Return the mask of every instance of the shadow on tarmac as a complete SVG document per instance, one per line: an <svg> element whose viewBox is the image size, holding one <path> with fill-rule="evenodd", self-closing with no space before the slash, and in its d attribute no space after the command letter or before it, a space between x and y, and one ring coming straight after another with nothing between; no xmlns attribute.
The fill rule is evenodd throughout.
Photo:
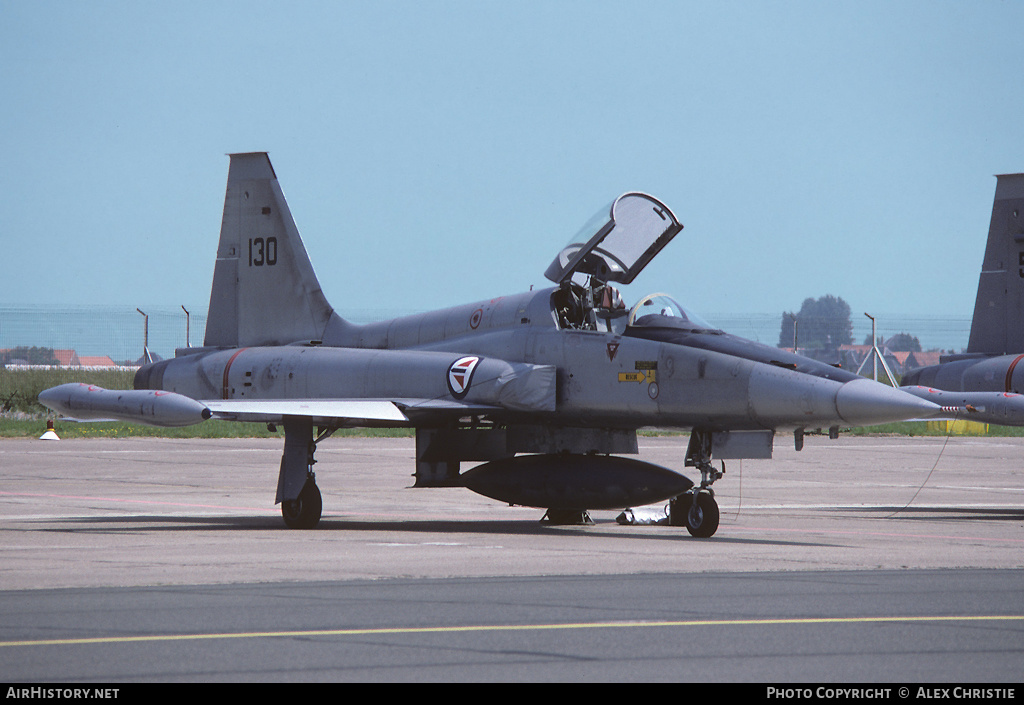
<svg viewBox="0 0 1024 705"><path fill-rule="evenodd" d="M818 546L836 547L833 543L728 536L727 526L710 539L697 539L690 536L684 527L650 526L626 526L606 521L584 526L552 526L539 521L507 520L494 521L398 520L373 521L324 517L312 533L338 531L376 533L505 535L514 536L577 536L582 541L591 539L679 541L744 545L797 546L811 547ZM116 516L34 520L30 523L41 525L39 531L59 533L122 534L136 532L178 532L220 530L231 531L270 531L302 534L301 530L286 529L281 518L272 516L198 516L125 515Z"/></svg>

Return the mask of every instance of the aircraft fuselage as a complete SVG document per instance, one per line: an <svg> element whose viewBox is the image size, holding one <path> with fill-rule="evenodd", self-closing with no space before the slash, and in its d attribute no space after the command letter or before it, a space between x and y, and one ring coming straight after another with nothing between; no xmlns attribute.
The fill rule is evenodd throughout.
<svg viewBox="0 0 1024 705"><path fill-rule="evenodd" d="M496 407L489 415L502 422L550 423L563 426L637 428L648 426L744 430L819 428L852 423L880 423L906 412L892 404L904 398L866 380L830 379L714 350L596 330L562 330L555 326L550 302L555 289L546 289L363 326L349 326L333 339L286 346L183 350L177 358L146 366L138 373L136 388L170 390L195 399L313 399L354 398L459 400L465 403ZM447 379L453 363L469 354L481 358L465 390L453 390ZM541 393L529 386L548 383L537 367L555 368L555 405L531 406L529 401Z"/></svg>

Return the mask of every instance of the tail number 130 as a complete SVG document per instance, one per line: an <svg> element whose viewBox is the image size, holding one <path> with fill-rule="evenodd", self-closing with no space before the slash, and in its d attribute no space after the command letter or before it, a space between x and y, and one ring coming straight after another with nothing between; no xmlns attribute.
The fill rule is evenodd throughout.
<svg viewBox="0 0 1024 705"><path fill-rule="evenodd" d="M276 237L266 237L249 238L249 266L274 266L277 262L277 241Z"/></svg>

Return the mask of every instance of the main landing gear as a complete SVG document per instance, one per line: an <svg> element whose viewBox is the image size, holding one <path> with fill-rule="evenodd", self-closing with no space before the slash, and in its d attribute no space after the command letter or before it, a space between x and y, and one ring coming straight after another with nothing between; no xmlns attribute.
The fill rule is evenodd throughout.
<svg viewBox="0 0 1024 705"><path fill-rule="evenodd" d="M322 511L322 498L313 474L310 471L307 481L296 499L281 501L282 514L286 527L294 529L313 529L318 525Z"/></svg>
<svg viewBox="0 0 1024 705"><path fill-rule="evenodd" d="M721 470L717 470L711 463L712 437L710 432L695 429L692 433L686 456L685 465L695 467L701 472L701 484L670 501L670 524L678 526L685 525L689 533L696 538L709 538L716 532L720 522L720 513L711 485L725 474L725 465L723 460Z"/></svg>
<svg viewBox="0 0 1024 705"><path fill-rule="evenodd" d="M285 445L282 457L277 492L276 502L281 504L282 516L287 527L294 529L313 529L318 525L322 512L322 498L311 467L315 464L314 454L317 443L331 435L335 429L325 429L314 440L312 423L309 419L295 418L286 418L283 423L285 431Z"/></svg>

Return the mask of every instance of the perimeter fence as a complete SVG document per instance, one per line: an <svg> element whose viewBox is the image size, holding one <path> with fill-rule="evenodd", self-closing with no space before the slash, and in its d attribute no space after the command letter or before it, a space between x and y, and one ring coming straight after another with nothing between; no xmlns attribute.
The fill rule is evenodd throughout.
<svg viewBox="0 0 1024 705"><path fill-rule="evenodd" d="M75 352L84 367L94 366L85 363L91 358L109 358L110 362L93 360L96 364L139 365L143 359L147 327L149 351L160 358L173 357L176 348L201 345L206 325L205 305L179 307L163 306L116 307L110 306L0 306L0 351L32 347ZM875 315L878 337L886 339L900 333L906 333L919 339L923 350L960 351L966 347L971 321L970 316L931 316L880 313ZM712 313L705 316L714 326L733 334L772 346L778 345L783 319L783 314L755 313ZM410 314L415 311L360 309L338 313L354 323L372 322ZM867 318L854 316L851 320L853 344L861 344L870 340L871 323ZM70 364L68 359L60 359L62 365Z"/></svg>
<svg viewBox="0 0 1024 705"><path fill-rule="evenodd" d="M884 340L903 332L919 339L922 350L932 350L946 352L958 352L966 349L971 325L971 316L930 316L918 314L888 313L875 314L877 336ZM730 313L705 315L710 323L727 332L771 346L779 346L784 314ZM870 319L854 314L851 318L852 330L852 341L854 345L869 344L872 328ZM784 346L791 347L791 343L787 339Z"/></svg>

